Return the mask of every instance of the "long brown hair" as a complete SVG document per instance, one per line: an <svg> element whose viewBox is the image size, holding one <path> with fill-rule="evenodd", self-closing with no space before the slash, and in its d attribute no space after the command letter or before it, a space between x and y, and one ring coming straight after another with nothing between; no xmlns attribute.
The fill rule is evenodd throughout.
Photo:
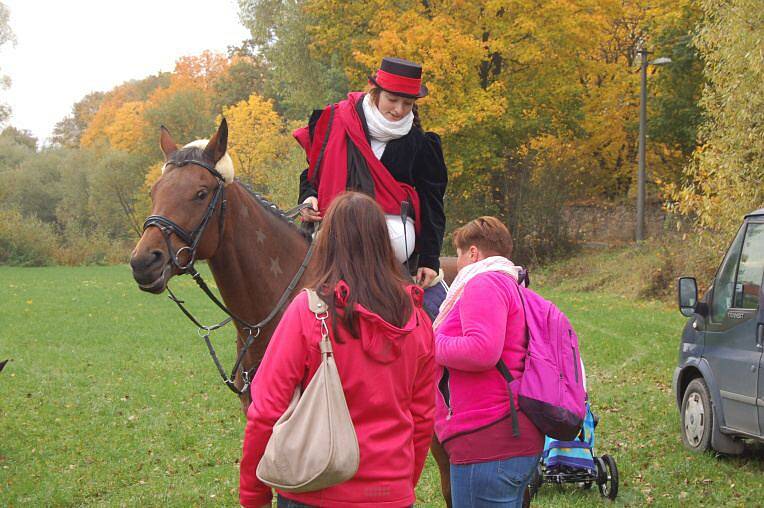
<svg viewBox="0 0 764 508"><path fill-rule="evenodd" d="M315 255L317 263L316 276L308 285L316 290L329 305L335 337L338 319L354 338L358 338L357 316L354 308L356 303L377 314L391 324L400 327L408 320L413 310L411 301L405 290L406 281L403 276L401 268L394 257L383 212L375 201L367 195L356 192L347 192L338 196L331 204L316 239ZM343 315L338 317L335 287L342 280L349 288L348 294L343 296Z"/></svg>

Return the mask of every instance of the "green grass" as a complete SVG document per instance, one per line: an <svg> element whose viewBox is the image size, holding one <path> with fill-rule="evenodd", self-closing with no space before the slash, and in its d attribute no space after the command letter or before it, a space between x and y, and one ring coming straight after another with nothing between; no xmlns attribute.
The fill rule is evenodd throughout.
<svg viewBox="0 0 764 508"><path fill-rule="evenodd" d="M187 319L165 298L139 292L125 266L69 268L0 268L0 359L13 359L0 375L0 506L237 506L238 459L245 420L236 399L220 381L204 345ZM538 290L555 301L569 315L581 338L594 411L600 415L596 451L615 456L622 476L618 505L756 505L764 494L764 455L758 446L742 457L733 459L691 454L682 449L677 414L670 385L683 318L666 304L638 302L614 295L577 292L539 285ZM596 492L544 485L534 505L551 507L606 505ZM440 506L437 469L431 460L418 489L419 505ZM210 321L219 316L188 279L173 284L194 309ZM227 367L232 363L233 343L229 330L215 339Z"/></svg>

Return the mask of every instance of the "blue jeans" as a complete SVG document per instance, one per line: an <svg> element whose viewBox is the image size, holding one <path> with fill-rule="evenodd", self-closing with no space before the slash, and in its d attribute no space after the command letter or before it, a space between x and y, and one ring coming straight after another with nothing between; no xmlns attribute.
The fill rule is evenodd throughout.
<svg viewBox="0 0 764 508"><path fill-rule="evenodd" d="M309 505L302 504L283 497L280 495L278 495L277 500L277 508L314 508Z"/></svg>
<svg viewBox="0 0 764 508"><path fill-rule="evenodd" d="M316 508L309 505L302 504L295 501L290 500L278 494L277 501L277 508Z"/></svg>
<svg viewBox="0 0 764 508"><path fill-rule="evenodd" d="M498 461L450 466L452 501L454 508L469 508L498 507L507 508L522 507L524 492L538 463L539 455L529 457L515 457Z"/></svg>

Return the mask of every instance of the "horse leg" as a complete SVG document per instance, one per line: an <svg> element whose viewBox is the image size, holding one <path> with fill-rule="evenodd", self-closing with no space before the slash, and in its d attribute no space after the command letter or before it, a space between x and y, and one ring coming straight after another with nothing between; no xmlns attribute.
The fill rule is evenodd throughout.
<svg viewBox="0 0 764 508"><path fill-rule="evenodd" d="M431 445L431 452L438 466L440 473L441 491L448 508L452 507L451 496L450 467L449 460L444 448L433 434Z"/></svg>

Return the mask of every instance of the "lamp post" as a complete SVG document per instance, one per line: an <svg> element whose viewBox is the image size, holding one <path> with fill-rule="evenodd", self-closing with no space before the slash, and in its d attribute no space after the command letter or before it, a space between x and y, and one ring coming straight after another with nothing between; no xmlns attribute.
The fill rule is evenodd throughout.
<svg viewBox="0 0 764 508"><path fill-rule="evenodd" d="M661 57L649 62L647 57L649 53L644 47L638 51L641 56L641 86L640 109L639 137L638 158L638 177L637 210L636 241L641 242L644 238L644 218L645 196L645 160L646 126L647 81L647 69L648 65L662 65L671 63L671 59L666 57Z"/></svg>

